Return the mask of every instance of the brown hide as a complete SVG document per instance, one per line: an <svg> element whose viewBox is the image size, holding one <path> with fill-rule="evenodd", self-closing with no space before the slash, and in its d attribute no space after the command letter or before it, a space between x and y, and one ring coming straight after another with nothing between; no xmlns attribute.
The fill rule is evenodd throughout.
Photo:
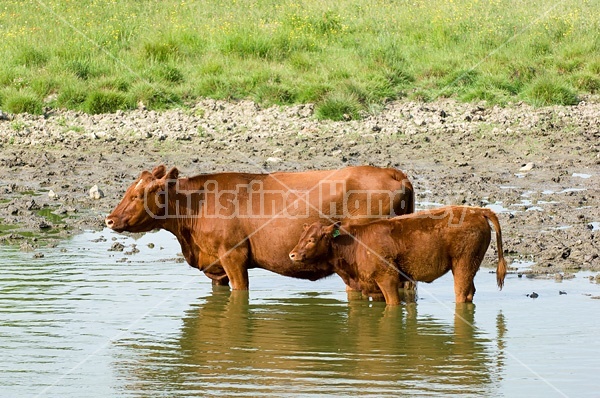
<svg viewBox="0 0 600 398"><path fill-rule="evenodd" d="M475 291L473 280L479 268L490 242L491 234L488 221L492 223L496 232L498 253L497 284L502 289L506 272L506 263L503 256L500 224L494 212L488 209L463 206L449 206L364 224L345 223L326 226L318 222L306 227L297 245L289 254L291 259L298 262L308 262L316 259L328 262L347 284L368 293L381 289L388 304L399 304L398 286L404 280L431 282L452 269L453 274L456 302L472 302Z"/></svg>
<svg viewBox="0 0 600 398"><path fill-rule="evenodd" d="M302 224L320 221L327 225L335 220L363 223L384 217L412 212L414 208L413 189L405 174L395 169L368 166L350 167L338 170L274 173L270 174L224 173L200 175L189 178L178 178L177 168L167 172L163 165L155 168L152 173L145 170L127 190L121 202L106 219L106 225L116 231L143 232L158 228L165 229L176 235L188 264L205 272L214 282L226 284L229 278L233 289L248 289L248 268L259 267L287 276L314 280L333 274L331 266L325 262L297 263L290 260L288 254L300 237Z"/></svg>

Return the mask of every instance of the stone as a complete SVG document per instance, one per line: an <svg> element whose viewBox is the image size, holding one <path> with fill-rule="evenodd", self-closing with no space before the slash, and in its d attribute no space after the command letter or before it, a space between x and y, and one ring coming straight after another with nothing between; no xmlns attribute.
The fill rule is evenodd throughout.
<svg viewBox="0 0 600 398"><path fill-rule="evenodd" d="M518 171L525 172L529 171L534 168L534 163L528 163L524 165Z"/></svg>
<svg viewBox="0 0 600 398"><path fill-rule="evenodd" d="M109 251L118 251L122 252L123 251L125 246L119 242L114 242L116 243L113 243L110 249L107 250Z"/></svg>
<svg viewBox="0 0 600 398"><path fill-rule="evenodd" d="M104 197L104 195L103 191L99 189L97 185L94 185L89 191L89 195L91 199L98 200Z"/></svg>

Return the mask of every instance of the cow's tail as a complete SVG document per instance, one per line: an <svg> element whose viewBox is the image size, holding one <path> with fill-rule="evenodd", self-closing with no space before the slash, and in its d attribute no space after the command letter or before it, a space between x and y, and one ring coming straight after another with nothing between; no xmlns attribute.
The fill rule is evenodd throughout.
<svg viewBox="0 0 600 398"><path fill-rule="evenodd" d="M396 204L396 202L393 210L395 215L410 214L414 212L415 208L415 200L414 189L412 184L405 173L404 173L399 170L392 168L392 178L402 184L401 191L403 195L403 200Z"/></svg>
<svg viewBox="0 0 600 398"><path fill-rule="evenodd" d="M507 264L504 258L503 253L502 241L501 228L498 219L496 215L492 210L488 209L483 209L484 211L483 216L491 222L494 228L496 234L498 257L498 264L496 272L497 284L500 289L502 289L507 270Z"/></svg>

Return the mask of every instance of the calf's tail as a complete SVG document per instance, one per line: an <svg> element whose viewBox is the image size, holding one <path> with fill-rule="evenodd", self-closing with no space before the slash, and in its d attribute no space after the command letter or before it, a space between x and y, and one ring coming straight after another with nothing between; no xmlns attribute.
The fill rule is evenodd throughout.
<svg viewBox="0 0 600 398"><path fill-rule="evenodd" d="M488 209L484 209L484 217L489 220L492 224L494 228L496 234L498 255L498 264L496 272L497 280L497 284L500 289L502 289L507 270L507 264L504 258L503 253L502 240L501 229L498 218L494 212Z"/></svg>

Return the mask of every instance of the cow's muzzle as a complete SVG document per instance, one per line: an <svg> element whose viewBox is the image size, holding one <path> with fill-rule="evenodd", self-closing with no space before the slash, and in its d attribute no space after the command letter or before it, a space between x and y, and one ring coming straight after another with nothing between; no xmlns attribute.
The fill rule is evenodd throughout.
<svg viewBox="0 0 600 398"><path fill-rule="evenodd" d="M123 222L121 222L118 218L108 215L105 219L105 225L109 228L117 232L123 231L124 227Z"/></svg>

